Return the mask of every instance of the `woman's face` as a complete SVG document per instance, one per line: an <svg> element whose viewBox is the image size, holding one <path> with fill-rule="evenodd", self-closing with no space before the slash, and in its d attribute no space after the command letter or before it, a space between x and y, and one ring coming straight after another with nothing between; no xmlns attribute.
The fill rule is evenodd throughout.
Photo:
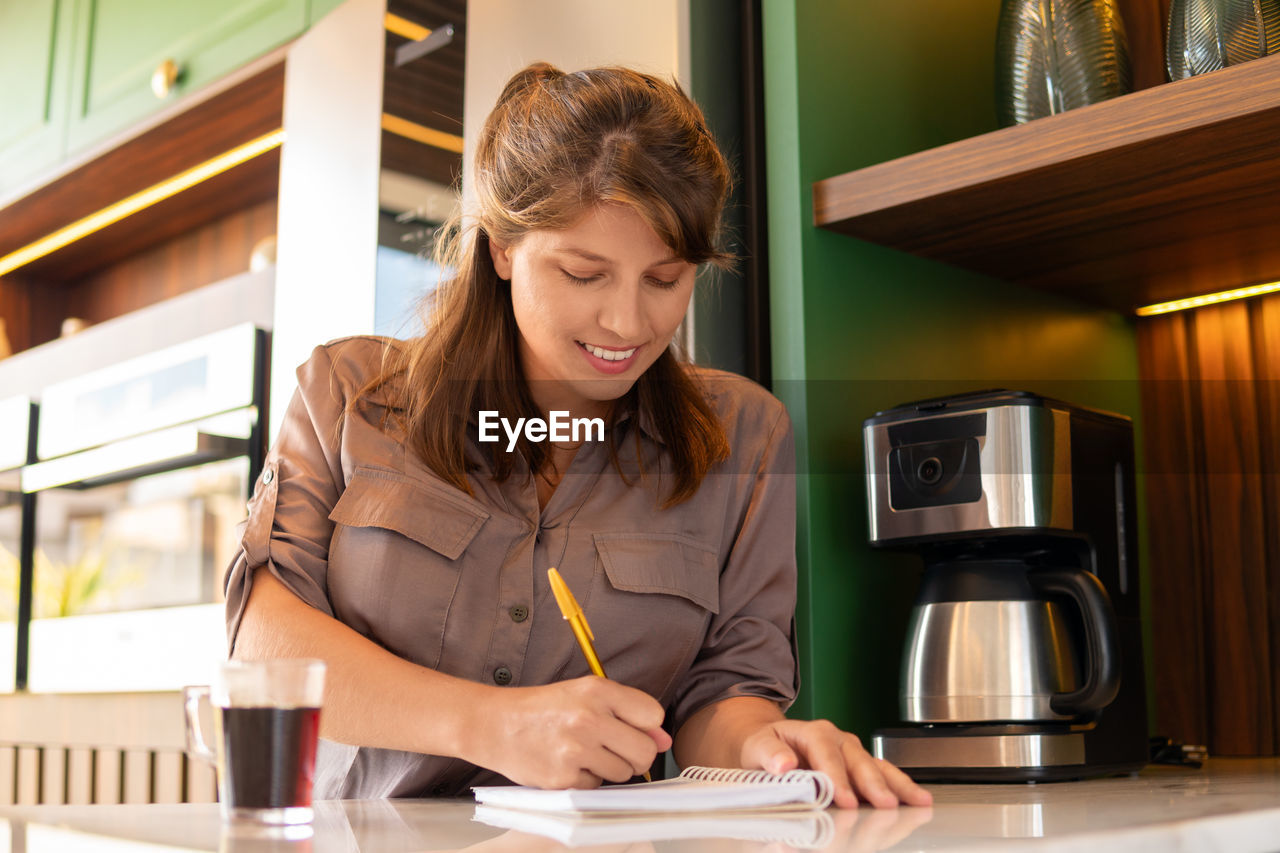
<svg viewBox="0 0 1280 853"><path fill-rule="evenodd" d="M606 412L609 402L622 396L667 347L689 304L697 267L674 256L672 251L631 207L611 203L594 206L570 228L532 231L513 246L499 246L491 240L491 253L498 276L509 280L524 373L534 399L543 410L568 410L576 416L598 416Z"/></svg>

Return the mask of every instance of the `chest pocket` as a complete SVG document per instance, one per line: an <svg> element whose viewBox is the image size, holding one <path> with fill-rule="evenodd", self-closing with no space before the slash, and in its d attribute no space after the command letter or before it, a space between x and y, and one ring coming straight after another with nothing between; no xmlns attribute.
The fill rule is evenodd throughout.
<svg viewBox="0 0 1280 853"><path fill-rule="evenodd" d="M490 515L446 485L412 479L395 472L369 468L357 468L328 518L336 523L329 556L328 591L338 619L397 654L423 666L435 667L439 664L448 612L458 586L461 559Z"/></svg>
<svg viewBox="0 0 1280 853"><path fill-rule="evenodd" d="M688 669L701 646L712 614L719 613L719 554L691 537L680 534L652 533L596 533L593 537L606 580L599 583L591 602L592 622L611 625L607 635L600 631L597 644L602 655L624 662L645 661L648 669L627 682L645 689L656 697L667 697L677 677Z"/></svg>

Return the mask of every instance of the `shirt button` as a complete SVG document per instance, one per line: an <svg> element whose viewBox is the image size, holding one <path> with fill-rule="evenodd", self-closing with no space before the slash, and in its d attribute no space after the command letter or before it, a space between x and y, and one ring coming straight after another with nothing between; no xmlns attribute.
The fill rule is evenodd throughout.
<svg viewBox="0 0 1280 853"><path fill-rule="evenodd" d="M493 679L496 684L503 686L510 684L513 678L513 674L509 668L504 666L496 669L493 673Z"/></svg>
<svg viewBox="0 0 1280 853"><path fill-rule="evenodd" d="M513 621L518 623L526 620L529 614L528 607L521 605L514 605L509 610L510 617Z"/></svg>
<svg viewBox="0 0 1280 853"><path fill-rule="evenodd" d="M262 482L265 484L269 484L273 481L274 477L274 471L269 468L263 472L262 477Z"/></svg>

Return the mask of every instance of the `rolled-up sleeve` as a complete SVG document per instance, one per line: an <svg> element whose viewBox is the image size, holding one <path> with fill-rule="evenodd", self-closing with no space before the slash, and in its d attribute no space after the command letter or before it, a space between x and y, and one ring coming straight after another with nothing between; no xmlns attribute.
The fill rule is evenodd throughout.
<svg viewBox="0 0 1280 853"><path fill-rule="evenodd" d="M264 567L300 599L330 616L334 612L326 593L326 575L333 525L328 516L340 494L343 477L338 447L345 396L334 383L332 362L326 347L317 347L310 359L297 370L299 386L289 404L277 441L267 456L248 507L248 517L241 527L241 540L225 579L226 619L229 652L234 652L236 638L256 570Z"/></svg>
<svg viewBox="0 0 1280 853"><path fill-rule="evenodd" d="M779 402L779 413L773 424L746 497L720 579L720 610L712 618L703 644L670 710L669 721L673 734L700 708L737 695L769 698L785 711L795 699L799 686L794 624L797 572L795 547L796 495L794 438L789 417Z"/></svg>

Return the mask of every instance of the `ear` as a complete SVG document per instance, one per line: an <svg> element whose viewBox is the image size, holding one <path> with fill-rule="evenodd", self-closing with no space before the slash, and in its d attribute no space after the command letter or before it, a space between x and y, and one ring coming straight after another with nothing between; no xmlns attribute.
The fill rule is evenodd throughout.
<svg viewBox="0 0 1280 853"><path fill-rule="evenodd" d="M510 247L499 244L491 235L489 239L489 251L495 270L500 278L507 281L511 280L512 264L510 256Z"/></svg>

